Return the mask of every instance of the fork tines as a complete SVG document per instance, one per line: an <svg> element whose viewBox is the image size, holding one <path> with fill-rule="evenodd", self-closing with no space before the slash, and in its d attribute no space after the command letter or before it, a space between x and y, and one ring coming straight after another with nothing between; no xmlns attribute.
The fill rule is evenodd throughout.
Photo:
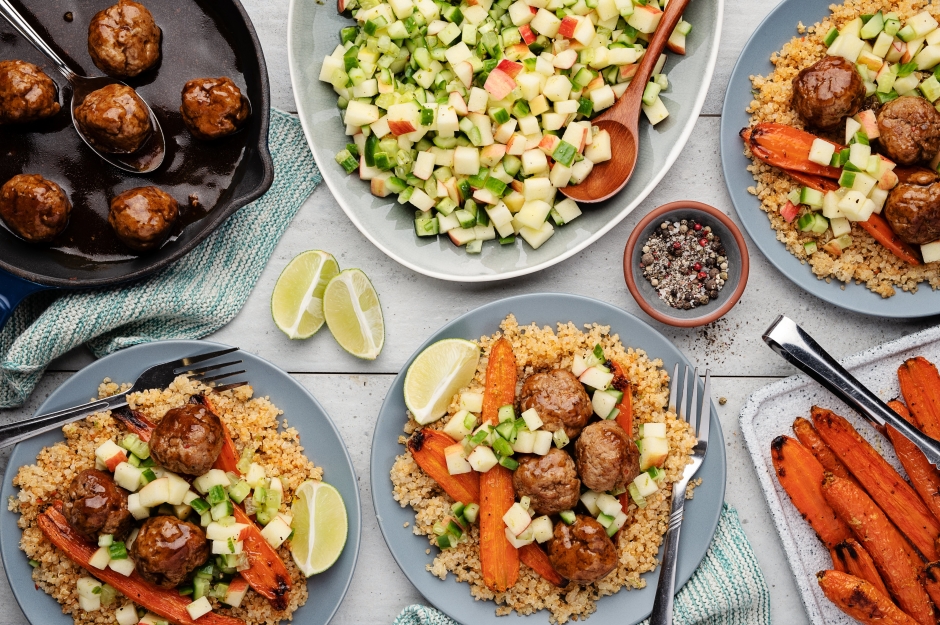
<svg viewBox="0 0 940 625"><path fill-rule="evenodd" d="M694 368L691 374L691 389L690 385L690 366L685 367L683 380L681 384L682 392L682 398L677 404L676 400L679 388L679 363L675 365L671 384L669 406L669 410L675 412L679 420L687 421L699 440L707 441L711 414L710 391L710 370L706 370L702 401L700 407L698 399L698 368Z"/></svg>
<svg viewBox="0 0 940 625"><path fill-rule="evenodd" d="M205 374L242 363L241 359L209 365L179 372L192 380L202 383L219 392L245 385L247 381L234 382L223 385L215 384L220 380L244 373L245 369L221 373L212 377ZM183 367L207 361L236 351L240 348L235 347L181 359L179 367Z"/></svg>
<svg viewBox="0 0 940 625"><path fill-rule="evenodd" d="M183 358L178 361L177 367L186 367L231 353L239 350L238 346L216 351Z"/></svg>

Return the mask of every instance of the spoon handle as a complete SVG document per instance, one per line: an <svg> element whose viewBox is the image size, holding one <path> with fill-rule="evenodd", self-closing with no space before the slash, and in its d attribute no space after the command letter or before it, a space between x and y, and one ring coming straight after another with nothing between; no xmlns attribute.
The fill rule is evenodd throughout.
<svg viewBox="0 0 940 625"><path fill-rule="evenodd" d="M29 42L49 58L66 79L72 82L77 76L48 44L32 27L12 5L8 0L0 0L0 14Z"/></svg>
<svg viewBox="0 0 940 625"><path fill-rule="evenodd" d="M635 128L638 118L626 119L618 119L623 115L631 115L630 111L638 111L641 98L655 66L667 42L691 0L669 0L665 10L641 60L640 65L627 90L618 102L616 118L622 123Z"/></svg>

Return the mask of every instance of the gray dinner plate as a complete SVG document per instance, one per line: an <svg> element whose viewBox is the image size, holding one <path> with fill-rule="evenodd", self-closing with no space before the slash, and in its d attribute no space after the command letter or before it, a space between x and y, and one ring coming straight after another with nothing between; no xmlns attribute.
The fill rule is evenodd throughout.
<svg viewBox="0 0 940 625"><path fill-rule="evenodd" d="M643 349L651 359L661 359L666 370L671 373L675 364L690 365L688 359L663 335L634 316L611 305L589 298L567 294L546 293L515 296L487 304L456 319L432 335L409 359L391 386L379 414L373 438L371 458L371 477L373 500L380 528L392 554L406 576L433 605L456 620L467 625L504 625L521 617L530 622L549 622L545 611L528 616L496 617L494 602L473 600L467 584L455 582L452 575L443 581L425 570L437 553L436 547L426 554L429 545L427 537L413 535L414 511L409 507L402 508L392 495L390 472L396 456L404 452L404 447L397 442L406 421L403 391L405 372L416 356L431 343L447 338L477 339L498 331L500 322L509 314L514 314L520 325L535 322L542 326L571 321L579 325L596 322L611 327L611 333L617 333L625 346ZM677 589L686 583L702 560L712 540L721 512L725 489L726 459L722 431L713 401L708 453L697 475L704 481L695 491L694 499L687 502L678 552ZM659 568L642 576L648 584L643 590L624 590L599 600L590 622L632 625L646 619L651 612L659 575Z"/></svg>
<svg viewBox="0 0 940 625"><path fill-rule="evenodd" d="M382 199L371 196L368 182L361 181L356 174L347 176L333 158L348 142L336 103L337 97L331 86L318 80L322 59L336 49L340 29L354 22L337 13L336 1L291 0L288 24L288 50L291 78L300 121L323 177L335 198L355 226L385 254L414 271L440 279L466 282L502 280L538 271L570 257L601 237L629 214L653 190L673 164L689 138L703 104L717 57L724 0L695 0L687 9L684 18L692 24L685 56L670 54L665 68L671 85L661 96L671 115L654 128L641 118L639 161L630 183L612 199L596 205L582 205L583 215L566 227L557 228L554 235L536 251L520 240L513 245L486 244L481 254L472 255L453 245L447 236L417 238L413 225L415 207L398 205L394 195Z"/></svg>
<svg viewBox="0 0 940 625"><path fill-rule="evenodd" d="M741 52L730 78L722 110L720 132L721 158L725 181L737 213L745 229L760 250L775 267L799 287L825 301L845 309L867 315L892 318L913 318L940 314L940 294L924 282L916 294L898 290L894 296L886 299L868 289L862 284L846 284L834 279L829 282L817 279L808 265L804 265L779 242L766 214L761 208L759 198L747 192L747 188L755 184L752 175L746 169L752 162L743 155L743 142L737 133L749 124L749 116L745 110L753 98L750 75L768 75L774 70L769 57L797 34L797 23L812 25L829 15L828 3L817 0L783 0L759 25Z"/></svg>
<svg viewBox="0 0 940 625"><path fill-rule="evenodd" d="M319 402L298 382L289 375L264 359L246 352L239 352L245 371L244 378L251 383L255 396L268 396L298 433L306 455L323 469L323 480L336 487L343 497L348 517L348 539L341 556L329 570L306 580L310 599L294 613L294 622L306 625L326 625L336 612L351 582L360 547L361 510L358 487L353 465L339 432ZM71 377L42 404L37 415L87 402L105 377L120 382L133 382L139 374L154 364L211 351L229 346L206 341L175 340L150 343L124 349L93 363ZM16 525L19 515L9 511L4 503L0 512L0 554L15 597L32 625L72 625L72 618L62 613L60 605L50 596L35 588L26 556L18 547L21 532ZM59 429L17 444L12 452L0 492L0 501L5 502L18 491L11 482L21 466L34 463L40 449L64 440Z"/></svg>

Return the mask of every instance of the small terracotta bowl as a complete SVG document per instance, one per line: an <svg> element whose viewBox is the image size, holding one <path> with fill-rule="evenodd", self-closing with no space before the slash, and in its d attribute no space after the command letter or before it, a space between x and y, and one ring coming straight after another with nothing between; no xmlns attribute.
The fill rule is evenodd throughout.
<svg viewBox="0 0 940 625"><path fill-rule="evenodd" d="M745 288L749 272L749 261L745 241L737 226L723 213L711 206L693 201L677 201L656 208L642 219L633 231L626 244L623 261L625 281L631 293L643 311L660 322L677 327L695 327L710 323L722 317L737 303ZM723 241L728 261L728 279L716 299L704 305L687 310L673 308L663 301L644 275L640 265L643 247L653 231L665 221L676 222L684 219L693 219L711 228Z"/></svg>

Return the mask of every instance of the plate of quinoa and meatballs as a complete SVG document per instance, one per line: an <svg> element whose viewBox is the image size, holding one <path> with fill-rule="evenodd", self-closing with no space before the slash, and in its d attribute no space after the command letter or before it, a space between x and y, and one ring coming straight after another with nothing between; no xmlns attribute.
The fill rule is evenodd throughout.
<svg viewBox="0 0 940 625"><path fill-rule="evenodd" d="M662 335L628 313L599 301L567 294L533 294L496 301L460 317L431 336L413 356L391 386L380 413L373 438L371 465L374 505L386 543L407 577L434 606L462 623L501 623L500 617L511 614L540 622L561 623L589 618L633 624L650 616L659 573L657 558L668 519L672 484L680 477L695 441L686 424L667 408L671 370L689 361ZM723 502L726 467L721 430L713 407L710 446L717 454L706 457L687 508L678 553L677 583L681 587L698 567L714 535ZM417 408L407 394L429 356L455 349L466 349L465 384L435 412ZM488 539L481 541L481 489L494 472L499 474L506 512Z"/></svg>
<svg viewBox="0 0 940 625"><path fill-rule="evenodd" d="M181 375L167 386L128 394L128 407L98 413L19 443L13 450L0 496L0 552L15 597L32 624L56 625L116 622L120 625L273 625L284 620L325 625L333 616L349 587L358 554L361 519L355 472L338 430L315 398L287 374L256 356L238 351L249 384L219 392ZM39 409L42 413L82 403L92 396L103 397L127 390L129 381L153 364L225 347L200 341L166 341L132 347L91 364L57 389Z"/></svg>
<svg viewBox="0 0 940 625"><path fill-rule="evenodd" d="M801 288L831 303L860 313L888 317L905 318L940 314L940 174L940 32L937 7L921 1L885 2L874 0L826 6L804 0L785 0L768 15L744 48L730 80L723 111L721 132L723 168L730 194L745 227L766 257Z"/></svg>

